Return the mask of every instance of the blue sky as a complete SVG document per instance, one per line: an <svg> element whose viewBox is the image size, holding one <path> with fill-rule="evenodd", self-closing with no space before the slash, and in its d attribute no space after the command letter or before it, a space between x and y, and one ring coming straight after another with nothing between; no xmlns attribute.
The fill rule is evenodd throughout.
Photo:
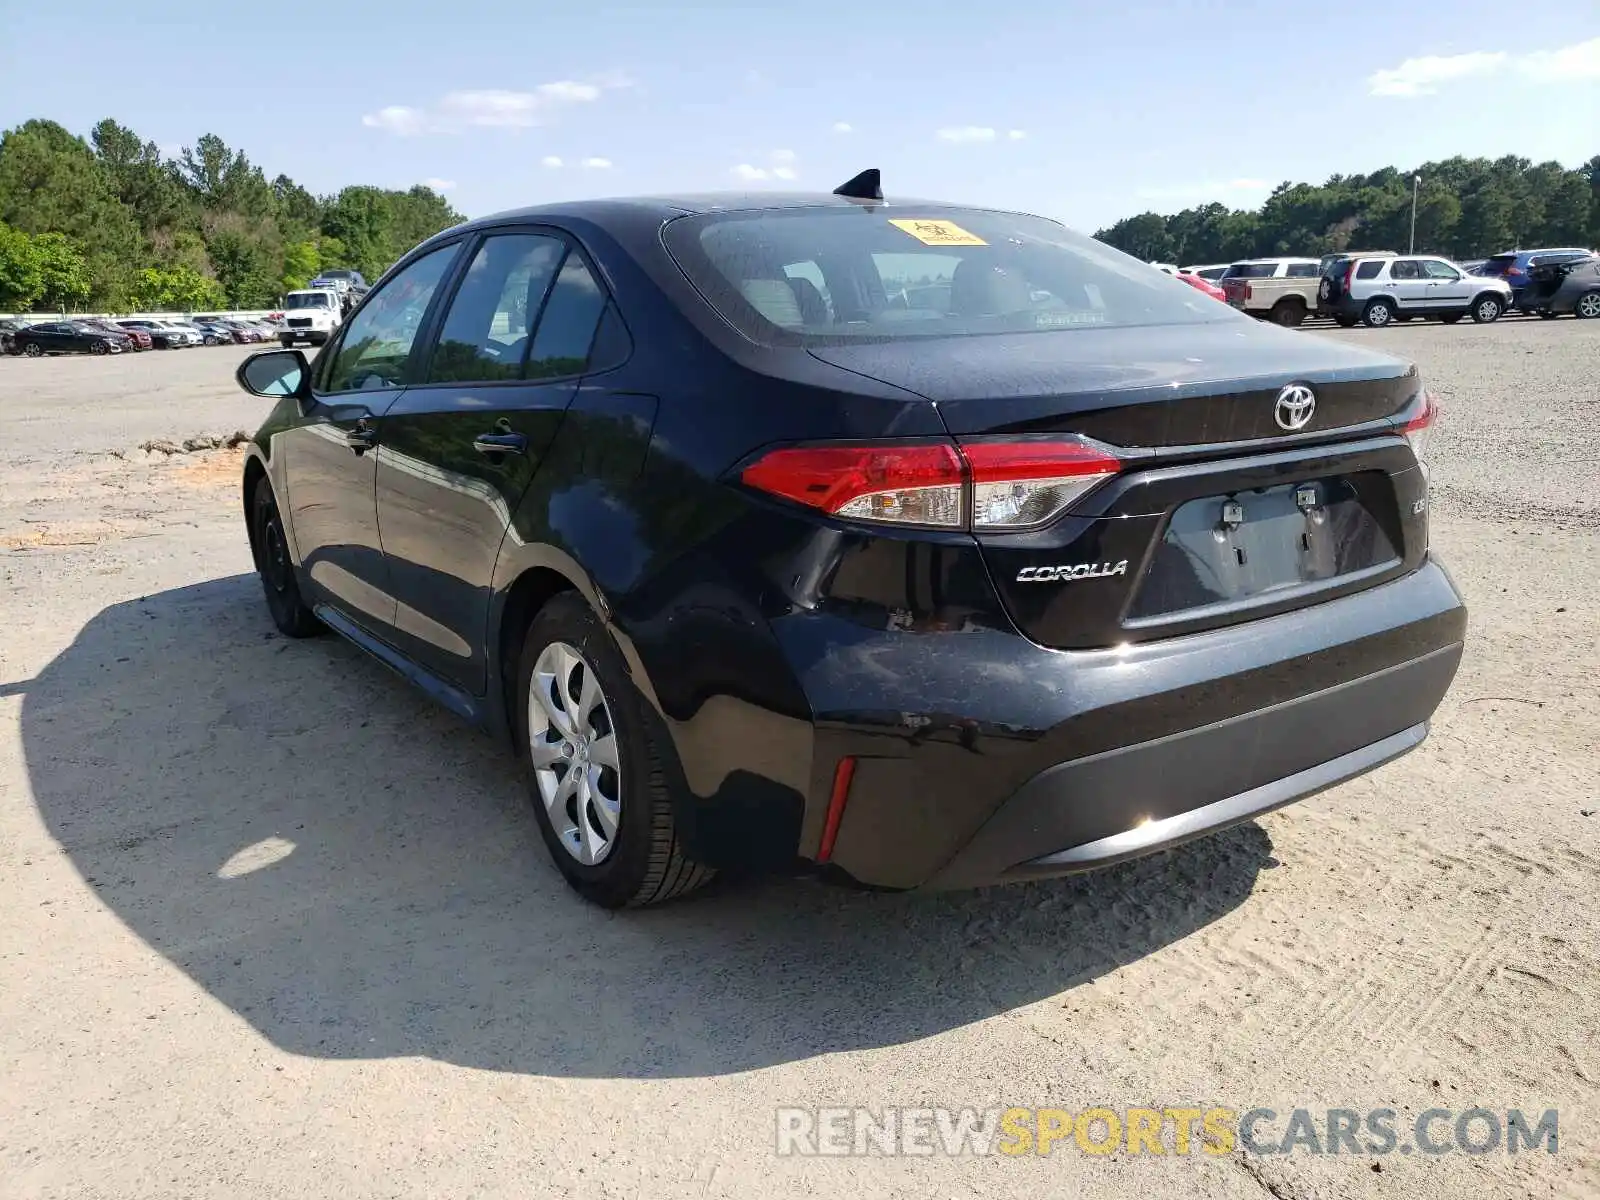
<svg viewBox="0 0 1600 1200"><path fill-rule="evenodd" d="M468 216L563 198L676 190L832 187L865 166L882 167L888 193L1022 207L1088 230L1143 209L1172 210L1208 200L1254 206L1274 184L1449 156L1517 154L1574 165L1600 151L1600 6L1588 0L1543 4L1482 0L1393 0L1332 6L1237 0L1148 0L891 4L755 0L642 6L478 0L464 7L396 0L319 5L258 2L200 10L84 0L67 21L5 19L0 49L0 127L47 115L81 134L109 114L173 151L208 131L245 150L270 176L283 171L318 193L356 182L400 187L431 180ZM292 27L276 15L294 10L306 18Z"/></svg>

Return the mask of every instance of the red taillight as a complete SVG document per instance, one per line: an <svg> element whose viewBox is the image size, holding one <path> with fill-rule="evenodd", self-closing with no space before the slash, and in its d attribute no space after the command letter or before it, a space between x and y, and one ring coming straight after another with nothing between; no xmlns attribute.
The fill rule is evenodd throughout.
<svg viewBox="0 0 1600 1200"><path fill-rule="evenodd" d="M1243 287L1243 297L1245 301L1249 301L1253 296L1252 284L1246 283Z"/></svg>
<svg viewBox="0 0 1600 1200"><path fill-rule="evenodd" d="M740 477L745 485L848 519L904 525L995 530L1033 528L1055 518L1096 485L1120 471L1120 461L1109 451L1069 435L1048 440L977 442L957 447L947 444L792 447L771 451L743 470Z"/></svg>
<svg viewBox="0 0 1600 1200"><path fill-rule="evenodd" d="M1353 259L1347 266L1344 276L1342 287L1343 291L1348 295L1351 291L1357 265Z"/></svg>
<svg viewBox="0 0 1600 1200"><path fill-rule="evenodd" d="M1044 441L971 443L961 447L972 481L971 523L974 529L1017 529L1038 526L1060 514L1085 493L1120 470L1120 461L1108 452L1078 439Z"/></svg>
<svg viewBox="0 0 1600 1200"><path fill-rule="evenodd" d="M957 528L962 524L963 467L953 446L944 443L903 446L891 444L786 448L770 452L741 472L744 484L846 518Z"/></svg>
<svg viewBox="0 0 1600 1200"><path fill-rule="evenodd" d="M1424 463L1426 449L1439 414L1439 408L1436 397L1429 391L1423 391L1419 409L1402 427L1402 432L1411 447L1419 463Z"/></svg>

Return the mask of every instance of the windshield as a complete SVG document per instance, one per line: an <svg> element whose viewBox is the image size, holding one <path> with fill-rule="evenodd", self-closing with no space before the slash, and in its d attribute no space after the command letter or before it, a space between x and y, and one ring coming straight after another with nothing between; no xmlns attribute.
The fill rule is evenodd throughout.
<svg viewBox="0 0 1600 1200"><path fill-rule="evenodd" d="M1196 323L1239 318L1185 284L1107 246L1041 218L983 211L943 209L930 213L896 207L851 207L720 213L674 220L664 229L666 245L709 304L747 337L771 344L801 345L1010 332L1059 332L1073 329Z"/></svg>
<svg viewBox="0 0 1600 1200"><path fill-rule="evenodd" d="M332 307L333 297L327 293L319 292L305 292L303 293L292 293L287 296L285 307L289 309L304 309L318 307Z"/></svg>

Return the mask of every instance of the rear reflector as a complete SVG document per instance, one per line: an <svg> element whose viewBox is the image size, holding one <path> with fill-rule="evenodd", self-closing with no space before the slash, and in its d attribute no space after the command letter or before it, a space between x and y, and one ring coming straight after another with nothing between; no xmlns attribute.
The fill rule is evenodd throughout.
<svg viewBox="0 0 1600 1200"><path fill-rule="evenodd" d="M847 756L840 759L836 767L822 834L816 861L824 864L830 860L853 779L855 764L854 757Z"/></svg>
<svg viewBox="0 0 1600 1200"><path fill-rule="evenodd" d="M783 448L769 452L740 472L744 484L844 519L911 526L999 531L1031 529L1053 520L1094 487L1120 470L1121 464L1111 452L1069 434L1048 440L976 442L957 447L947 443L911 445L880 444Z"/></svg>

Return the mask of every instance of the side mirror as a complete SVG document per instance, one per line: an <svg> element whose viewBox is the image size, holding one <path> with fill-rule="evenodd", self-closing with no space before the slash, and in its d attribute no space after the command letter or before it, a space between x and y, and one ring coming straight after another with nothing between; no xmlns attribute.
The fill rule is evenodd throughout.
<svg viewBox="0 0 1600 1200"><path fill-rule="evenodd" d="M236 372L236 380L242 389L254 395L268 398L289 397L304 397L309 395L310 368L304 354L298 349L279 349L251 355L242 362Z"/></svg>

